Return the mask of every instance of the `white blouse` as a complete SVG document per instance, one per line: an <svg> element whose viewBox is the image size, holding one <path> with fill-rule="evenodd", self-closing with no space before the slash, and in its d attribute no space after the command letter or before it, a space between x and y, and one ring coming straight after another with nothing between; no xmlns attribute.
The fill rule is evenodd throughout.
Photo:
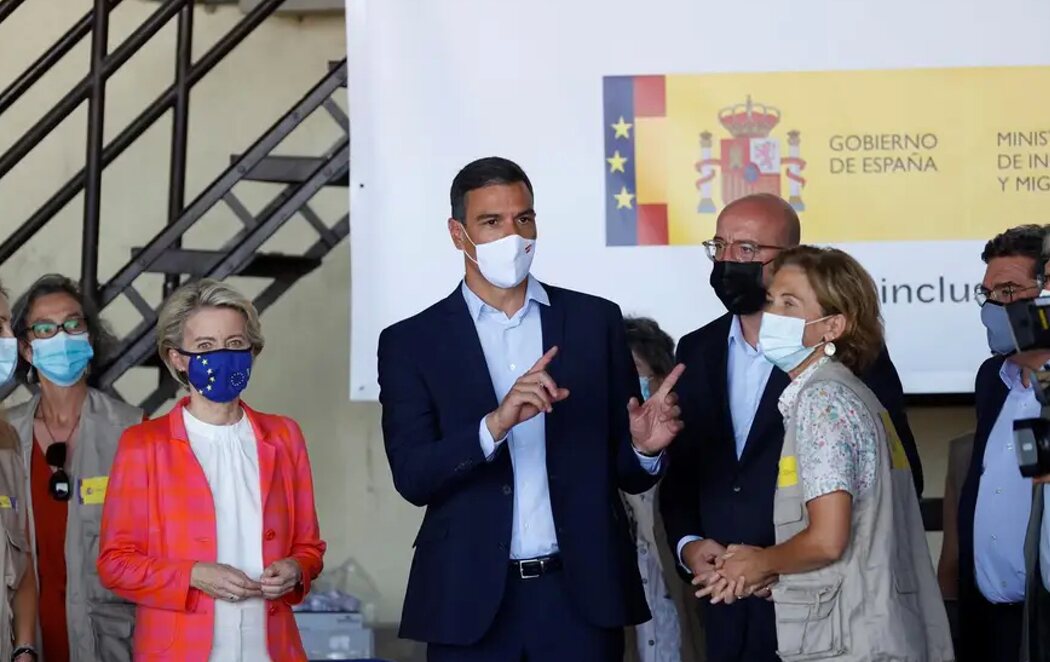
<svg viewBox="0 0 1050 662"><path fill-rule="evenodd" d="M239 569L252 579L258 581L263 573L261 483L256 438L246 415L233 425L212 425L196 419L184 408L184 422L191 447L204 472L214 499L217 535L217 562ZM266 603L261 597L237 602L215 600L214 640L209 662L253 662L269 660L266 642Z"/></svg>

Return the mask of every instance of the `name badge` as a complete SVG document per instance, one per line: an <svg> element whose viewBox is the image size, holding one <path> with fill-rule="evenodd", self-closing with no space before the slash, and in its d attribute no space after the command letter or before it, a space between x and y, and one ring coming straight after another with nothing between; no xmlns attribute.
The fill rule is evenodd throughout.
<svg viewBox="0 0 1050 662"><path fill-rule="evenodd" d="M16 497L6 496L0 495L0 509L6 509L17 510L17 502Z"/></svg>
<svg viewBox="0 0 1050 662"><path fill-rule="evenodd" d="M785 456L780 458L777 485L778 488L782 488L791 487L797 485L799 481L798 476L796 456Z"/></svg>
<svg viewBox="0 0 1050 662"><path fill-rule="evenodd" d="M104 503L108 482L108 476L95 477L80 479L78 492L80 503L86 505L100 505Z"/></svg>

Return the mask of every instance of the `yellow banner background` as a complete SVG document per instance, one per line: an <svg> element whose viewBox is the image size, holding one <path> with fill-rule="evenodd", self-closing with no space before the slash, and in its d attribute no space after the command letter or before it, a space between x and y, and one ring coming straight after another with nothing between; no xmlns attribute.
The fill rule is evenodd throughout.
<svg viewBox="0 0 1050 662"><path fill-rule="evenodd" d="M755 103L778 108L782 119L769 136L778 139L781 159L788 156L787 131L800 131L800 157L806 161L802 237L808 242L986 239L1010 225L1049 220L1050 191L1027 190L1041 182L1050 188L1050 144L1013 147L999 144L999 132L1042 132L1050 138L1050 118L1046 110L1050 95L1050 67L1013 67L872 71L690 75L666 76L666 118L635 118L638 203L668 203L670 244L697 244L713 236L716 214L699 214L696 162L700 160L699 133L712 132L712 158L720 158L720 141L731 136L718 120L720 109L743 103L749 94ZM883 134L935 134L938 146L929 151L835 151L831 144L834 136L879 136ZM863 158L933 158L937 171L863 173ZM854 158L854 174L831 174L832 158ZM717 168L711 191L716 207L722 208L722 172ZM1000 156L1011 162L1018 153L1022 168L1000 169ZM781 165L781 195L788 197L788 182ZM1009 178L1004 192L998 177ZM1046 161L1031 164L1035 154Z"/></svg>

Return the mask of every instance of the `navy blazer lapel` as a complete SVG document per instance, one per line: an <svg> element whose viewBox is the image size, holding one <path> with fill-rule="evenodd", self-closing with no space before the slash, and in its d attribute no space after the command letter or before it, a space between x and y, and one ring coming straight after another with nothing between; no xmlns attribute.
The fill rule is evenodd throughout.
<svg viewBox="0 0 1050 662"><path fill-rule="evenodd" d="M445 334L446 357L456 365L451 367L468 401L487 412L493 410L499 405L476 327L461 289L457 287L443 303L448 326L445 330L436 332Z"/></svg>
<svg viewBox="0 0 1050 662"><path fill-rule="evenodd" d="M983 416L980 424L975 431L975 444L973 449L972 456L982 458L992 429L1006 401L1010 390L1001 382L996 385L994 392L988 395L986 405L988 413L993 411L996 415Z"/></svg>
<svg viewBox="0 0 1050 662"><path fill-rule="evenodd" d="M564 307L561 303L556 289L541 283L547 294L551 305L546 306L539 304L540 308L543 350L544 354L556 345L560 349L548 367L547 371L556 384L563 387L563 368L567 350L565 346L565 325L566 319ZM546 431L548 439L557 438L555 433L560 421L559 408L556 404L551 414L546 416Z"/></svg>
<svg viewBox="0 0 1050 662"><path fill-rule="evenodd" d="M790 377L780 369L774 368L770 375L760 400L753 423L752 423L741 459L742 463L746 462L765 443L771 431L779 430L778 438L782 439L783 433L783 427L782 416L779 410L779 398L790 382Z"/></svg>
<svg viewBox="0 0 1050 662"><path fill-rule="evenodd" d="M722 424L723 440L727 442L733 458L736 458L735 443L735 437L730 404L728 367L729 349L728 337L733 315L726 315L721 320L719 332L716 338L717 342L714 347L715 353L715 359L711 363L714 370L711 374L710 392L719 399L715 404L718 409L718 414Z"/></svg>

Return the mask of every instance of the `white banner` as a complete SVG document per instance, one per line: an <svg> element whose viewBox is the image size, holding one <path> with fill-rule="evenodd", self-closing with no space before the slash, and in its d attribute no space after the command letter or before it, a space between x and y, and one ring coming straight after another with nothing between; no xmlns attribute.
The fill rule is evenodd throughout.
<svg viewBox="0 0 1050 662"><path fill-rule="evenodd" d="M447 235L448 187L459 168L479 156L500 155L519 162L533 180L540 238L533 272L544 281L614 299L627 314L650 315L677 338L724 312L708 286L710 264L698 242L712 234L714 214L730 197L768 186L797 203L803 223L803 241L833 243L858 257L879 283L890 350L908 393L968 392L987 347L971 291L983 274L980 251L991 235L1016 224L1049 220L1038 215L1050 200L1040 133L1032 114L1046 107L1042 85L997 85L994 81L1040 79L1050 61L1050 3L1039 1L914 0L717 3L694 0L493 2L489 0L353 0L348 6L352 162L351 175L351 397L376 399L376 344L381 329L446 297L462 278L463 262ZM1006 67L991 73L970 67Z"/></svg>

